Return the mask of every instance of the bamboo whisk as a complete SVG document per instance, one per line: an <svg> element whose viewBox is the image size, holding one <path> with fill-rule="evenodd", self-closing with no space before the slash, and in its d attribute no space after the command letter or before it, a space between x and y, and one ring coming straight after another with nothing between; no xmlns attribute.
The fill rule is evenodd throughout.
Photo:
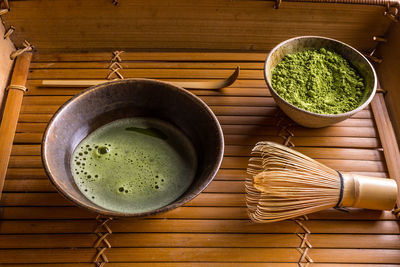
<svg viewBox="0 0 400 267"><path fill-rule="evenodd" d="M334 207L353 207L386 210L390 210L394 207L397 197L397 183L391 179L369 177L338 172L288 147L272 142L258 142L252 151L253 157L249 160L248 173L252 176L246 179L246 199L250 218L256 222L273 222L296 217Z"/></svg>

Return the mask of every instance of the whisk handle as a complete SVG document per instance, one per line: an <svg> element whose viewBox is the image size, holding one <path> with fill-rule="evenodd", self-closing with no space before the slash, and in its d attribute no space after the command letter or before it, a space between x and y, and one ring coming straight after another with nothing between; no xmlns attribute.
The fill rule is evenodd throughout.
<svg viewBox="0 0 400 267"><path fill-rule="evenodd" d="M391 210L394 208L397 198L397 183L392 179L372 177L352 174L343 173L343 183L344 181L343 197L340 206L353 207L378 210Z"/></svg>

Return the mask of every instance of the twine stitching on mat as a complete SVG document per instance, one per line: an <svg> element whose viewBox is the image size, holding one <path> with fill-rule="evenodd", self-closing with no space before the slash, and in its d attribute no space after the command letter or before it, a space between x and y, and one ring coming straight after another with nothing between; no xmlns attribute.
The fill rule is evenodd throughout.
<svg viewBox="0 0 400 267"><path fill-rule="evenodd" d="M19 90L25 93L26 92L28 91L28 88L22 85L9 85L6 90L7 91L9 91L11 89Z"/></svg>
<svg viewBox="0 0 400 267"><path fill-rule="evenodd" d="M107 239L108 236L112 234L112 229L108 226L107 222L108 223L114 219L111 217L103 217L99 215L95 218L98 223L94 231L98 237L93 246L96 250L97 251L96 253L93 261L98 267L103 266L107 263L108 263L108 259L105 253L106 251L112 247L110 243Z"/></svg>
<svg viewBox="0 0 400 267"><path fill-rule="evenodd" d="M104 266L106 262L107 263L108 263L108 259L105 253L104 252L109 248L104 247L102 248L96 248L98 252L97 253L94 261L97 266ZM101 258L102 261L99 261L101 256L102 260Z"/></svg>
<svg viewBox="0 0 400 267"><path fill-rule="evenodd" d="M24 53L24 52L31 51L34 49L33 45L31 45L26 39L23 43L24 48L21 48L17 50L12 52L10 56L10 59L13 60L18 56Z"/></svg>
<svg viewBox="0 0 400 267"><path fill-rule="evenodd" d="M122 62L122 58L119 56L125 51L115 51L111 54L113 54L113 59L112 57L109 67L108 65L108 70L109 68L110 72L107 76L106 79L111 80L113 75L116 76L114 79L124 79L123 75L118 71L122 69L123 69L122 65L119 63Z"/></svg>
<svg viewBox="0 0 400 267"><path fill-rule="evenodd" d="M295 249L300 253L300 257L298 261L298 267L305 267L309 265L309 263L313 263L312 258L308 254L309 250L313 247L309 241L308 238L311 232L305 224L304 221L308 221L308 217L306 215L292 220L303 230L303 233L295 233L301 240L300 246ZM275 125L279 128L278 136L284 139L283 144L291 148L295 147L294 143L290 140L294 137L294 133L290 129L294 124L285 116L281 110L278 110L275 115L276 121Z"/></svg>
<svg viewBox="0 0 400 267"><path fill-rule="evenodd" d="M112 57L111 62L122 62L122 57L121 59L120 55L125 52L123 51L115 51L111 54L113 54L113 59Z"/></svg>
<svg viewBox="0 0 400 267"><path fill-rule="evenodd" d="M295 145L291 140L291 138L295 136L294 135L290 128L293 125L292 122L287 119L283 114L281 110L277 110L276 114L275 115L275 124L279 129L278 134L276 134L284 140L283 146L284 145L294 149Z"/></svg>
<svg viewBox="0 0 400 267"><path fill-rule="evenodd" d="M379 64L383 62L383 60L374 55L376 51L376 48L374 48L371 52L367 53L363 53L363 55L369 59L369 60Z"/></svg>
<svg viewBox="0 0 400 267"><path fill-rule="evenodd" d="M384 6L388 6L392 7L398 5L398 1L394 0L285 0L285 2L296 2L317 3L322 3L331 4L335 3L348 4L371 5ZM282 0L275 0L274 8L276 9L280 7L280 5L282 2Z"/></svg>
<svg viewBox="0 0 400 267"><path fill-rule="evenodd" d="M110 64L108 68L109 68L110 72L107 76L106 79L110 80L114 74L117 76L115 79L124 79L123 75L118 71L122 69L122 67L118 62L114 62Z"/></svg>
<svg viewBox="0 0 400 267"><path fill-rule="evenodd" d="M398 1L396 6L393 6L388 3L386 5L386 9L384 13L384 15L394 22L396 23L399 22L399 7L400 5Z"/></svg>
<svg viewBox="0 0 400 267"><path fill-rule="evenodd" d="M301 254L301 258L299 259L298 264L300 267L307 266L308 266L309 263L313 263L313 261L307 253L308 253L309 249L308 247L304 249L300 248L296 248L297 251ZM306 260L308 262L302 262Z"/></svg>
<svg viewBox="0 0 400 267"><path fill-rule="evenodd" d="M293 221L301 227L305 233L310 234L311 234L311 232L301 221L301 220L305 221L308 220L308 217L304 216L303 217L294 219Z"/></svg>
<svg viewBox="0 0 400 267"><path fill-rule="evenodd" d="M311 231L307 228L305 224L300 221L304 221L308 220L308 216L303 216L303 217L296 219L292 220L303 229L304 233L296 233L296 234L301 240L300 246L296 249L301 255L297 265L301 266L299 267L308 266L309 263L313 263L313 262L312 258L308 255L309 250L313 247L309 241L308 238L311 233Z"/></svg>
<svg viewBox="0 0 400 267"><path fill-rule="evenodd" d="M23 43L23 48L18 49L14 51L10 54L10 59L13 60L18 56L28 51L33 51L35 47L26 40ZM0 0L0 16L10 12L10 6L8 0ZM3 39L5 39L15 32L15 27L11 25L6 31L3 36ZM6 29L4 21L1 21L3 24Z"/></svg>
<svg viewBox="0 0 400 267"><path fill-rule="evenodd" d="M0 0L0 16L5 14L9 12L10 10L10 8L8 0Z"/></svg>
<svg viewBox="0 0 400 267"><path fill-rule="evenodd" d="M290 125L287 126L283 126L280 130L278 134L278 136L284 139L284 141L283 145L287 146L291 148L295 147L294 143L291 140L292 137L294 137L294 135L289 129Z"/></svg>
<svg viewBox="0 0 400 267"><path fill-rule="evenodd" d="M98 223L94 232L97 236L97 240L95 242L93 247L95 248L97 252L94 258L94 262L97 267L103 267L107 262L108 264L108 259L106 255L106 251L112 248L111 244L107 238L113 233L111 229L108 224L108 223L114 219L111 217L104 217L99 214L96 218L97 223ZM122 61L121 54L125 51L113 51L112 54L112 58L110 64L108 68L110 71L106 78L110 80L113 75L118 76L114 79L123 79L123 76L117 71L123 68L120 63Z"/></svg>
<svg viewBox="0 0 400 267"><path fill-rule="evenodd" d="M275 3L273 7L275 8L273 9L279 9L280 6L282 2L282 0L275 0Z"/></svg>
<svg viewBox="0 0 400 267"><path fill-rule="evenodd" d="M95 248L99 247L102 242L107 246L105 247L111 248L111 245L107 239L106 239L109 234L110 236L110 233L97 233L98 238L94 245Z"/></svg>
<svg viewBox="0 0 400 267"><path fill-rule="evenodd" d="M308 240L308 233L302 233L304 234L298 233L296 234L301 240L300 248L302 248L306 245L307 247L312 248L312 246L310 242Z"/></svg>
<svg viewBox="0 0 400 267"><path fill-rule="evenodd" d="M112 231L107 224L110 221L114 219L112 217L104 218L100 216L102 215L98 215L96 218L96 220L100 223L93 232L97 233L102 231L102 228L106 229L106 231L110 234L112 234Z"/></svg>
<svg viewBox="0 0 400 267"><path fill-rule="evenodd" d="M6 9L9 10L10 10L10 8L9 1L7 0L0 0L0 5L1 7Z"/></svg>
<svg viewBox="0 0 400 267"><path fill-rule="evenodd" d="M6 38L10 37L11 34L15 31L15 27L14 26L10 26L7 30L3 36L3 39L8 39Z"/></svg>
<svg viewBox="0 0 400 267"><path fill-rule="evenodd" d="M386 43L387 42L387 38L379 36L373 36L373 40L377 42L381 42Z"/></svg>

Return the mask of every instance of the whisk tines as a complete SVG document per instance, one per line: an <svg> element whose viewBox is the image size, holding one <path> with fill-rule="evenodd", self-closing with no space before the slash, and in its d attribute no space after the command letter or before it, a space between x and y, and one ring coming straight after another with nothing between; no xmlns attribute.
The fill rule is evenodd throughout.
<svg viewBox="0 0 400 267"><path fill-rule="evenodd" d="M292 149L272 142L258 142L252 151L252 157L249 161L248 172L252 177L247 178L246 183L246 198L250 218L255 221L262 222L270 222L282 220L299 216L329 208L336 206L338 202L341 184L336 171Z"/></svg>

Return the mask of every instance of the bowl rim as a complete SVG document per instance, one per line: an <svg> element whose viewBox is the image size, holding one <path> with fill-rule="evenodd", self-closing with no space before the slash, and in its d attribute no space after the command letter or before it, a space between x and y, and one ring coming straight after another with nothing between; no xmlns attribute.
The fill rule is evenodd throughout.
<svg viewBox="0 0 400 267"><path fill-rule="evenodd" d="M322 118L337 118L348 117L364 109L371 102L375 95L377 88L377 75L375 69L371 63L363 54L353 47L343 42L331 38L320 36L299 36L288 39L282 42L277 45L269 52L267 57L264 63L264 69L263 71L264 75L264 79L268 87L273 93L274 96L277 97L286 104L292 108L298 111L314 116ZM373 74L374 80L374 84L370 96L365 100L363 104L352 110L348 111L344 113L334 114L326 114L316 113L306 110L294 105L283 98L276 92L268 80L267 75L266 66L274 52L283 45L298 39L310 39L308 38L322 39L338 43L351 49L355 53L356 53L366 62Z"/></svg>
<svg viewBox="0 0 400 267"><path fill-rule="evenodd" d="M223 159L224 151L224 137L221 125L216 116L208 105L200 98L191 92L183 88L172 83L153 79L139 78L126 78L128 79L116 80L103 83L90 87L75 95L60 106L50 119L43 134L41 145L41 159L46 174L53 185L62 196L76 205L101 215L116 217L141 217L148 216L169 211L185 204L200 194L212 181L220 168ZM56 117L69 105L77 99L85 96L108 85L129 82L137 82L140 81L144 81L156 84L163 84L173 88L185 94L192 99L202 105L210 116L215 126L218 133L218 140L219 146L217 149L218 157L214 167L208 176L208 179L203 182L199 187L190 194L177 202L173 202L165 206L145 212L133 213L127 213L108 210L94 203L94 206L89 205L80 201L71 195L58 184L54 178L52 173L47 163L48 160L45 152L47 145L47 140L49 136L49 132L52 127Z"/></svg>

